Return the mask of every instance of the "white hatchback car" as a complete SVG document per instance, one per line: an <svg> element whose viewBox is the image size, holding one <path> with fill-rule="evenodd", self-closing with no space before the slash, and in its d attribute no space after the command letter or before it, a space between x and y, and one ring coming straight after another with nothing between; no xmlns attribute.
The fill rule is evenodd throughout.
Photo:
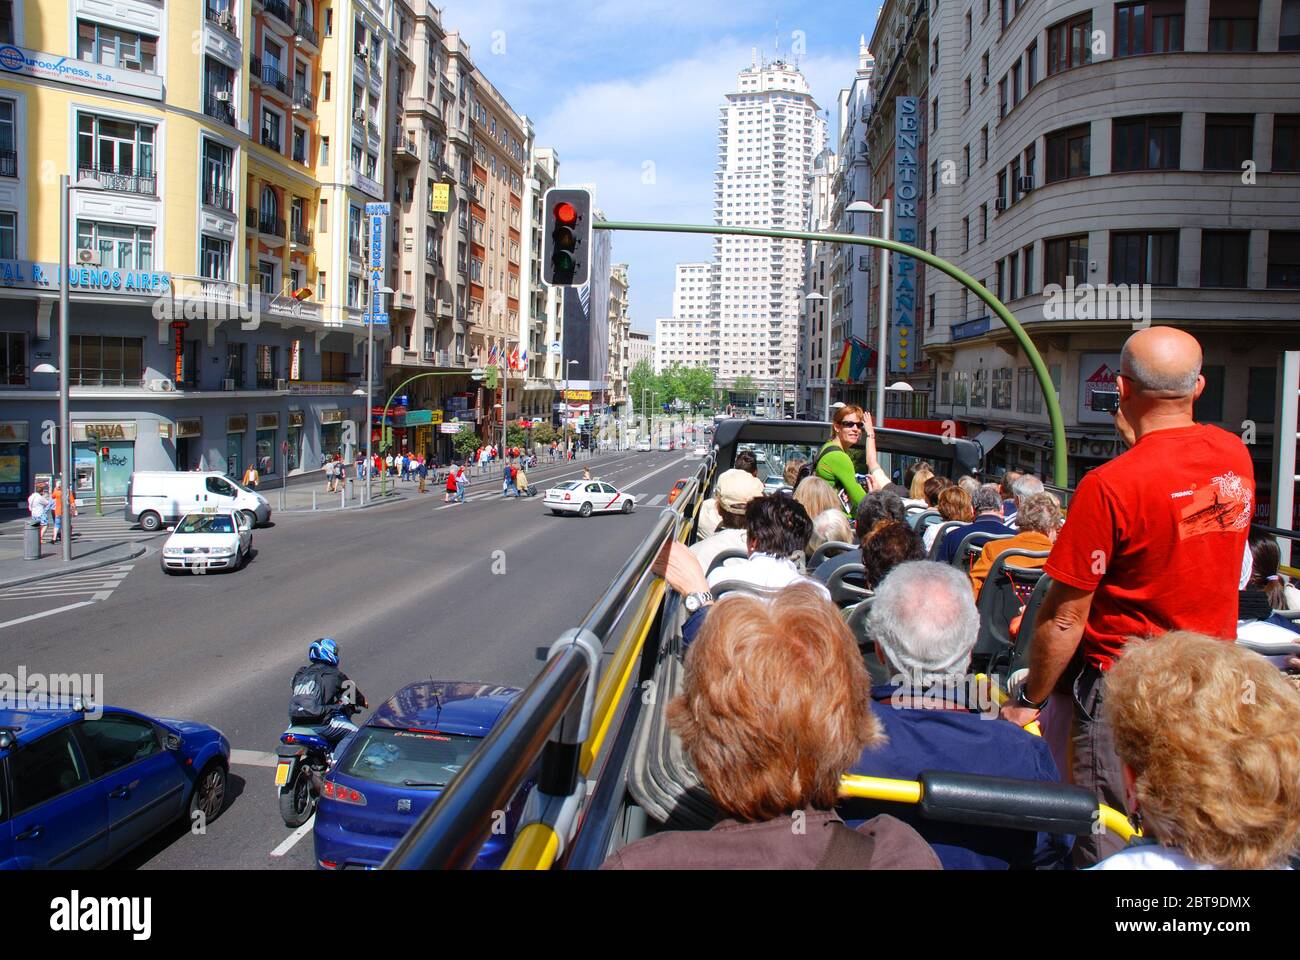
<svg viewBox="0 0 1300 960"><path fill-rule="evenodd" d="M637 443L636 448L637 452L652 452L652 447L650 440L642 440Z"/></svg>
<svg viewBox="0 0 1300 960"><path fill-rule="evenodd" d="M609 483L598 480L574 480L561 483L547 490L543 503L554 515L573 514L587 518L596 512L619 512L630 515L635 508L635 496L621 492Z"/></svg>
<svg viewBox="0 0 1300 960"><path fill-rule="evenodd" d="M241 568L251 556L252 527L240 513L229 511L209 511L186 514L174 528L163 548L160 560L161 569L168 574L190 571L196 574L204 574L211 570L232 570Z"/></svg>

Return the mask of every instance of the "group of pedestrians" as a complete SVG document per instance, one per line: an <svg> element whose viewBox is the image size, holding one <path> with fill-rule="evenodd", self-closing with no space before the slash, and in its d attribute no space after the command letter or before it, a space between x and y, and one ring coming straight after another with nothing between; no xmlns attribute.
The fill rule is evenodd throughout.
<svg viewBox="0 0 1300 960"><path fill-rule="evenodd" d="M49 494L49 486L43 482L37 484L34 491L28 498L28 507L31 520L40 523L42 542L54 543L60 538L63 525L63 494L61 481L55 481L53 493ZM78 515L75 493L69 490L68 496L70 509L74 518ZM47 542L46 538L47 529L51 532ZM71 523L68 527L70 533Z"/></svg>

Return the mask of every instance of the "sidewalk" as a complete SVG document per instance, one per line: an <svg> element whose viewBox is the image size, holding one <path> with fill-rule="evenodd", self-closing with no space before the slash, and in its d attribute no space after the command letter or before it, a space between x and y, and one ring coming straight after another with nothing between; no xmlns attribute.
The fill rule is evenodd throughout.
<svg viewBox="0 0 1300 960"><path fill-rule="evenodd" d="M62 544L43 544L41 560L24 561L22 542L0 541L0 589L11 587L39 580L53 578L132 560L144 554L147 548L144 543L128 541L99 541L81 542L73 538L73 559L69 564L62 561Z"/></svg>

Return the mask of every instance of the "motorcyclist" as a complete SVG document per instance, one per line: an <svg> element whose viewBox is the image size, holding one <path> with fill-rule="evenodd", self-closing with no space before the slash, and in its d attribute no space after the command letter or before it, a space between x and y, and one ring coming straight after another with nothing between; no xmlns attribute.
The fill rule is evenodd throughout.
<svg viewBox="0 0 1300 960"><path fill-rule="evenodd" d="M362 693L339 668L339 645L332 638L320 638L309 646L309 664L301 667L294 674L292 685L292 696L289 714L291 723L322 727L321 735L333 746L359 728L349 720L349 706L367 707L368 703Z"/></svg>

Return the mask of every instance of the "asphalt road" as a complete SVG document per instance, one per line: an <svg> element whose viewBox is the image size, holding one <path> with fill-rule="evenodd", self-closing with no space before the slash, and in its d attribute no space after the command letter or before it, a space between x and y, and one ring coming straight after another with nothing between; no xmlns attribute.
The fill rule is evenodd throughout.
<svg viewBox="0 0 1300 960"><path fill-rule="evenodd" d="M277 516L274 525L254 532L254 560L241 572L169 578L158 567L159 537L139 560L79 582L49 581L46 589L0 598L0 671L103 674L101 701L159 716L200 720L222 729L235 751L227 809L201 836L180 827L137 850L118 866L126 868L311 868L314 864L310 832L295 836L279 818L272 760L279 735L286 725L290 680L312 639L330 635L341 642L343 668L373 704L413 680L434 677L523 685L536 675L550 643L583 618L623 561L647 532L675 481L698 465L679 453L607 454L590 462L592 474L657 505L644 505L630 516L556 517L542 507L540 497L515 501L500 498L500 478L475 482L464 505L445 506L439 488L414 501L334 514ZM530 472L542 490L556 480L581 476L581 464ZM13 620L60 607L69 609L7 627Z"/></svg>

